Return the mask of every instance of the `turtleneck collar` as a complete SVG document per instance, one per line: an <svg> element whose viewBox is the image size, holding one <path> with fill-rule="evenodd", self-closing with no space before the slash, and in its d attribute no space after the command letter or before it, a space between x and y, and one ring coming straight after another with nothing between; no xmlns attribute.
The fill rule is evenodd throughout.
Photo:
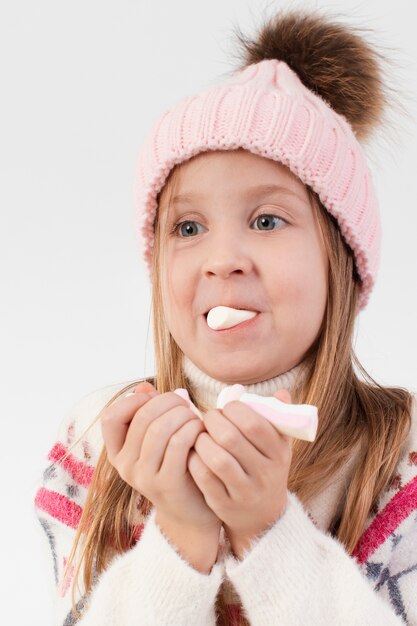
<svg viewBox="0 0 417 626"><path fill-rule="evenodd" d="M211 377L201 370L185 355L183 355L183 372L188 380L195 399L208 409L215 408L218 395L228 384ZM301 374L302 363L298 365L288 371L270 379L246 385L243 385L246 393L251 393L263 396L272 396L274 392L284 388L291 391L295 384L296 380Z"/></svg>

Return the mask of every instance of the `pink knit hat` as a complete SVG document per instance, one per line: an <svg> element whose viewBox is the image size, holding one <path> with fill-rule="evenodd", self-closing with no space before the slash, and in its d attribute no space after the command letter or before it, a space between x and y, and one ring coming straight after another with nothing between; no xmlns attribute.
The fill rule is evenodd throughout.
<svg viewBox="0 0 417 626"><path fill-rule="evenodd" d="M361 280L361 289L357 312L365 308L375 281L380 259L381 228L379 211L371 175L362 147L345 117L337 113L318 95L303 85L298 76L285 62L274 59L265 59L247 67L226 81L197 94L183 99L159 118L146 138L139 153L135 194L139 240L143 256L150 272L154 241L153 224L157 207L157 196L173 167L201 152L212 150L232 150L240 148L284 164L304 183L315 191L326 208L336 219L345 240L353 251L357 270Z"/></svg>

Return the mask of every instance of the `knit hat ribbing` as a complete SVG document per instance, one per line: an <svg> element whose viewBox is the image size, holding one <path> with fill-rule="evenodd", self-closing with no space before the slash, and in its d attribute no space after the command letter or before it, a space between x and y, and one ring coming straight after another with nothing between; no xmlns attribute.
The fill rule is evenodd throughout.
<svg viewBox="0 0 417 626"><path fill-rule="evenodd" d="M145 261L150 272L154 241L153 225L157 207L157 196L174 166L203 151L245 149L254 154L280 162L285 165L304 183L316 191L323 205L336 219L345 240L352 250L361 284L358 312L365 308L376 279L380 258L381 227L379 211L371 175L363 149L346 119L331 108L321 97L305 87L297 75L285 62L274 59L266 59L250 65L228 80L180 101L158 119L147 136L139 154L135 195L139 241Z"/></svg>

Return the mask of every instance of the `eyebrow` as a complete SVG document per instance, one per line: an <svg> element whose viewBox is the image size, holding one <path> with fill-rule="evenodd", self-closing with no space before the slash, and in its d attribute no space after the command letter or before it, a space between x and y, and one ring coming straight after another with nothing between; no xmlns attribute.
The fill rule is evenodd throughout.
<svg viewBox="0 0 417 626"><path fill-rule="evenodd" d="M248 198L260 197L264 197L278 192L284 195L292 196L305 203L305 199L302 198L297 194L284 186L275 184L263 184L261 185L257 185L246 189L242 195ZM172 204L189 203L195 200L203 197L200 193L188 193L176 194L172 199Z"/></svg>

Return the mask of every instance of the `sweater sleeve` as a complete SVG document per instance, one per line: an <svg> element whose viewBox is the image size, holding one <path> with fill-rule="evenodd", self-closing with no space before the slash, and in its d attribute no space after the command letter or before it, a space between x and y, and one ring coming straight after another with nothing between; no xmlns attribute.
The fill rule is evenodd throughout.
<svg viewBox="0 0 417 626"><path fill-rule="evenodd" d="M162 626L199 624L206 626L214 626L216 622L214 608L216 595L222 581L222 564L218 562L213 567L209 575L202 574L191 567L180 555L163 534L155 522L156 511L152 510L147 519L140 538L135 547L125 554L116 556L107 570L102 574L94 588L85 615L79 622L80 626Z"/></svg>
<svg viewBox="0 0 417 626"><path fill-rule="evenodd" d="M225 573L236 588L251 626L269 626L273 624L290 624L294 626L334 626L372 626L379 624L386 626L408 625L417 626L417 528L415 512L404 520L400 528L404 549L391 553L392 559L379 565L386 578L392 576L388 594L384 594L385 585L371 581L355 560L348 554L340 541L317 528L294 493L288 492L289 500L285 512L266 533L256 538L240 561L231 554L225 558ZM401 607L395 600L401 575L405 575L401 587Z"/></svg>
<svg viewBox="0 0 417 626"><path fill-rule="evenodd" d="M364 531L350 557L342 543L326 531L319 529L296 495L288 491L289 502L284 513L266 532L255 538L240 561L231 554L225 558L225 572L240 596L243 607L252 626L265 626L271 624L290 624L294 626L343 626L400 625L417 626L417 394L413 392L411 427L404 444L393 481L379 497L377 505L369 515Z"/></svg>
<svg viewBox="0 0 417 626"><path fill-rule="evenodd" d="M90 595L86 595L81 570L75 600L77 608L82 613L78 621L72 612L72 579L64 587L63 580L64 569L68 560L97 459L102 447L99 432L94 430L77 445L63 463L59 462L69 446L93 419L117 390L112 386L84 397L71 411L61 426L57 441L48 453L48 464L35 490L35 511L46 537L45 545L49 548L54 594L54 622L55 626L152 626L188 626L192 624L215 626L215 599L223 577L224 565L219 558L208 575L195 570L181 555L155 522L156 512L153 508L144 521L138 542L125 553L114 556L107 568L98 577L93 575L93 585Z"/></svg>

